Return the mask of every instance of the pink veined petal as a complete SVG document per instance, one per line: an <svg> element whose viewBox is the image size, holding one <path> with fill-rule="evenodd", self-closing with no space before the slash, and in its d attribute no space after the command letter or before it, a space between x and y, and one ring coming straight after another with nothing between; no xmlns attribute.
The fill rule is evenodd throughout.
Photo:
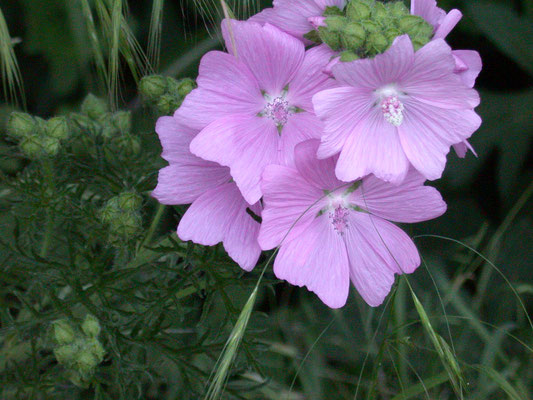
<svg viewBox="0 0 533 400"><path fill-rule="evenodd" d="M248 206L233 183L227 183L208 191L198 198L189 208L181 220L178 227L178 236L185 241L190 240L196 243L209 246L224 242L225 247L229 254L243 269L251 270L255 264L260 254L259 246L253 243L257 235L259 226L245 210Z"/></svg>
<svg viewBox="0 0 533 400"><path fill-rule="evenodd" d="M390 48L384 53L378 55L372 59L365 59L348 62L342 62L338 63L332 67L332 72L340 84L362 87L367 89L372 90L391 83L395 83L403 78L411 70L415 58L414 51L411 41L408 35L403 35L396 38Z"/></svg>
<svg viewBox="0 0 533 400"><path fill-rule="evenodd" d="M311 185L293 168L279 165L270 165L265 168L262 178L262 190L264 194L263 200L265 207L262 213L262 223L258 240L262 249L269 250L283 243L287 243L300 237L317 215L323 203L316 203L323 195L322 189Z"/></svg>
<svg viewBox="0 0 533 400"><path fill-rule="evenodd" d="M447 154L451 145L458 143L470 137L473 132L479 128L482 119L472 110L447 110L434 107L412 100L405 104L404 121L398 128L401 143L407 157L414 167L428 179L433 180L440 178L445 166Z"/></svg>
<svg viewBox="0 0 533 400"><path fill-rule="evenodd" d="M287 98L290 103L310 112L314 112L313 108L312 99L313 95L322 90L328 89L337 86L336 82L327 74L324 71L331 59L336 54L326 45L320 45L309 50L305 53L305 57L301 67L292 81L289 86L289 90Z"/></svg>
<svg viewBox="0 0 533 400"><path fill-rule="evenodd" d="M229 115L239 113L254 115L261 111L264 106L264 99L256 79L245 64L235 59L232 55L217 51L211 51L204 56L201 61L198 79L198 88L192 91L185 99L175 115L190 127L199 130L219 118Z"/></svg>
<svg viewBox="0 0 533 400"><path fill-rule="evenodd" d="M434 39L445 39L446 37L453 29L462 18L462 13L456 9L452 9L440 22L440 23L434 34Z"/></svg>
<svg viewBox="0 0 533 400"><path fill-rule="evenodd" d="M151 195L161 203L169 205L188 204L192 202L209 189L213 188L230 181L231 177L228 168L219 165L215 163L206 161L194 156L196 160L193 162L187 162L185 158L182 162L175 162L164 168L159 171L158 183Z"/></svg>
<svg viewBox="0 0 533 400"><path fill-rule="evenodd" d="M199 131L190 128L181 123L177 118L169 116L163 116L157 120L155 130L159 137L163 149L161 157L170 163L183 160L184 158L191 159L197 158L189 152L189 147L190 142Z"/></svg>
<svg viewBox="0 0 533 400"><path fill-rule="evenodd" d="M370 112L366 118L347 139L341 152L337 163L336 174L339 179L347 182L359 179L371 173L386 181L398 184L402 182L409 168L409 164L399 139L397 128L385 120L380 109L376 108Z"/></svg>
<svg viewBox="0 0 533 400"><path fill-rule="evenodd" d="M222 165L230 167L230 173L248 203L255 204L261 197L260 178L265 166L279 161L278 149L279 145L279 134L273 121L267 118L245 115L233 115L215 121L200 132L192 141L190 147L192 153L207 160L216 162Z"/></svg>
<svg viewBox="0 0 533 400"><path fill-rule="evenodd" d="M373 103L372 90L346 86L344 87L330 89L317 93L313 98L313 102L316 114L324 123L324 133L321 139L321 145L318 151L318 158L327 158L340 152L347 138L352 135L358 125L367 118Z"/></svg>
<svg viewBox="0 0 533 400"><path fill-rule="evenodd" d="M456 64L450 48L441 38L430 42L416 52L414 64L412 69L408 73L398 84L408 95L428 104L443 108L455 109L464 108L473 108L479 105L479 96L476 91L466 86L454 72Z"/></svg>
<svg viewBox="0 0 533 400"><path fill-rule="evenodd" d="M437 28L440 23L446 15L443 9L438 8L436 0L411 0L411 14L419 16L423 18L435 28Z"/></svg>
<svg viewBox="0 0 533 400"><path fill-rule="evenodd" d="M287 123L283 128L280 138L280 162L286 165L294 165L294 149L297 144L310 139L319 139L323 133L324 125L314 114L307 112L300 112L290 116Z"/></svg>
<svg viewBox="0 0 533 400"><path fill-rule="evenodd" d="M439 193L435 188L423 185L425 178L418 172L411 168L401 185L394 185L383 181L371 175L363 179L361 187L352 194L350 198L350 202L371 213L384 219L399 222L412 223L424 221L436 218L441 215L446 211L446 204Z"/></svg>
<svg viewBox="0 0 533 400"><path fill-rule="evenodd" d="M305 50L302 42L269 24L262 26L256 23L247 21L223 20L222 25L222 30L228 51L233 54L236 50L236 57L248 66L258 82L260 88L272 96L276 96L281 93L283 89L293 78L303 62Z"/></svg>
<svg viewBox="0 0 533 400"><path fill-rule="evenodd" d="M295 151L296 167L303 178L311 185L321 190L327 190L331 191L343 187L347 187L347 183L339 181L335 175L335 168L336 160L334 157L325 159L318 159L316 155L320 142L317 140L309 140L296 146Z"/></svg>
<svg viewBox="0 0 533 400"><path fill-rule="evenodd" d="M462 142L457 144L452 145L458 157L463 158L465 157L469 149L477 158L477 154L474 149L466 139Z"/></svg>
<svg viewBox="0 0 533 400"><path fill-rule="evenodd" d="M314 219L308 228L300 237L282 245L274 263L274 273L279 279L283 279L294 285L305 286L314 293L328 306L332 308L339 308L345 305L349 290L349 269L345 246L340 235L335 232L326 215Z"/></svg>
<svg viewBox="0 0 533 400"><path fill-rule="evenodd" d="M452 53L455 59L456 63L456 67L454 72L460 76L464 84L471 88L473 87L478 76L482 68L482 61L480 56L477 51L469 50L453 50Z"/></svg>
<svg viewBox="0 0 533 400"><path fill-rule="evenodd" d="M358 212L351 212L348 218L348 228L345 232L344 238L350 263L350 277L359 293L369 305L375 307L380 305L388 294L394 282L394 274L411 273L419 266L420 262L419 254L412 240L399 228L393 224L378 217Z"/></svg>

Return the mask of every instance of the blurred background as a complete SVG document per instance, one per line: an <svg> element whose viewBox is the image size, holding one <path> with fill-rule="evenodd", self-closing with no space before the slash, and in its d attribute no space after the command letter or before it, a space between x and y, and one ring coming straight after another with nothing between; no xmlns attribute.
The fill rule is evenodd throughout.
<svg viewBox="0 0 533 400"><path fill-rule="evenodd" d="M73 119L89 92L110 103L108 112L129 111L128 139L135 145L106 148L107 140L84 142L84 128L74 129L52 163L27 156L5 129L10 111L23 108L0 98L0 399L201 399L221 350L261 271L244 274L224 254L220 247L207 249L179 242L172 232L186 207L160 207L148 195L155 185L158 168L164 166L154 125L161 111L144 102L137 89L140 76L155 73L179 79L196 77L199 60L208 49L222 49L217 28L220 13L207 0L129 1L123 7L128 52L121 53L116 85L118 96L109 98L109 89L99 77L88 32L87 15L80 0L0 0L0 7L11 36L22 80L27 112L46 120L63 115ZM533 312L533 211L531 199L533 192L533 2L529 0L439 0L437 5L446 10L459 8L465 16L447 40L454 49L476 49L485 63L476 85L480 93L483 124L470 141L477 153L460 160L452 150L443 179L434 183L448 203L448 213L435 221L405 227L419 247L425 262L408 281L427 313L429 328L415 308L406 280L400 280L390 303L372 310L353 292L345 308L331 311L305 290L276 281L269 267L223 398L256 399L408 399L529 399L533 390L532 329L525 310ZM140 202L129 224L135 227L125 240L113 240L102 210L123 193L132 194ZM104 355L72 364L58 356L61 335L70 334L103 348ZM228 3L242 19L272 3L263 0L260 4L236 1ZM162 7L160 36L153 31L155 2ZM94 3L89 1L98 34L106 27ZM433 328L445 342L441 355L428 336ZM50 223L53 239L43 250L42 233ZM85 325L86 315L95 316L93 331ZM47 179L46 168L54 169L55 183ZM83 380L79 368L90 366ZM94 154L82 148L102 149Z"/></svg>

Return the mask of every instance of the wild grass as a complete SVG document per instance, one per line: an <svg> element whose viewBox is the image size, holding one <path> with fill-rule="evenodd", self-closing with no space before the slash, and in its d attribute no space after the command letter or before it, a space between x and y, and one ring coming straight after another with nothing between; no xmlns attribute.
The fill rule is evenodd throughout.
<svg viewBox="0 0 533 400"><path fill-rule="evenodd" d="M14 49L14 47L16 40L12 38L9 33L8 26L1 8L0 9L0 67L2 78L2 84L3 94L6 101L18 105L20 101L23 107L25 107L25 102L24 87Z"/></svg>

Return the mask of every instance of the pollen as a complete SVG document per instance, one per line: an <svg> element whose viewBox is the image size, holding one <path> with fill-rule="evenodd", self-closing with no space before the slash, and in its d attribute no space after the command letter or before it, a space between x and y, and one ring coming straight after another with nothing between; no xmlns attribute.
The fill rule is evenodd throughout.
<svg viewBox="0 0 533 400"><path fill-rule="evenodd" d="M329 211L329 218L334 229L339 235L343 235L348 225L347 219L349 212L347 208L339 204Z"/></svg>
<svg viewBox="0 0 533 400"><path fill-rule="evenodd" d="M266 117L271 119L275 122L278 127L283 126L287 123L290 112L289 102L282 96L280 96L275 98L268 102L264 109L263 114Z"/></svg>
<svg viewBox="0 0 533 400"><path fill-rule="evenodd" d="M404 109L403 103L399 100L397 96L392 95L383 99L380 105L383 115L386 121L395 126L399 126L402 124L404 117L403 113Z"/></svg>

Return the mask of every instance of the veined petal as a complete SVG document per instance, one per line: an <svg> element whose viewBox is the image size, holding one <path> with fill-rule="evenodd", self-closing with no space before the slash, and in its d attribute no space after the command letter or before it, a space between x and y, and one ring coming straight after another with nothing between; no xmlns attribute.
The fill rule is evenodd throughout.
<svg viewBox="0 0 533 400"><path fill-rule="evenodd" d="M348 228L345 232L344 238L350 263L350 277L359 293L369 305L375 307L380 305L388 294L394 282L394 274L409 273L413 272L420 264L419 254L412 240L400 229L391 223L373 215L357 212L351 212L348 218Z"/></svg>
<svg viewBox="0 0 533 400"><path fill-rule="evenodd" d="M344 182L341 182L335 175L335 168L336 158L318 159L316 154L320 143L318 140L309 140L298 145L295 150L296 167L302 177L311 185L320 190L327 190L332 191L348 185Z"/></svg>
<svg viewBox="0 0 533 400"><path fill-rule="evenodd" d="M434 39L445 39L446 37L453 29L462 18L462 13L456 9L452 9L440 22L438 27L435 32Z"/></svg>
<svg viewBox="0 0 533 400"><path fill-rule="evenodd" d="M157 120L155 130L159 137L163 149L161 157L170 163L183 160L184 158L189 159L195 159L196 157L190 153L189 148L190 142L199 131L190 128L181 123L178 118L170 116L163 116Z"/></svg>
<svg viewBox="0 0 533 400"><path fill-rule="evenodd" d="M349 285L349 272L348 261L345 246L340 235L334 231L326 216L321 216L313 220L308 229L303 232L300 237L282 245L274 263L274 272L279 279L283 279L294 285L305 286L316 294L327 305L332 308L338 308L344 306L348 297Z"/></svg>
<svg viewBox="0 0 533 400"><path fill-rule="evenodd" d="M283 89L295 76L303 61L305 49L302 42L269 24L262 26L256 23L247 21L225 20L222 23L222 32L229 52L236 55L237 59L247 65L255 77L261 89L273 96L279 95Z"/></svg>
<svg viewBox="0 0 533 400"><path fill-rule="evenodd" d="M440 23L446 15L445 11L437 7L437 3L436 0L411 0L411 14L419 16L423 18L429 23L436 29Z"/></svg>
<svg viewBox="0 0 533 400"><path fill-rule="evenodd" d="M453 50L452 53L455 59L456 63L456 67L454 72L460 76L464 84L471 88L474 86L476 79L481 71L482 67L482 61L480 56L477 51L469 50Z"/></svg>
<svg viewBox="0 0 533 400"><path fill-rule="evenodd" d="M190 147L192 153L204 159L216 162L222 165L230 167L230 173L248 203L254 204L261 198L260 177L266 165L279 163L278 149L279 145L279 135L276 127L272 120L256 116L242 115L233 115L216 120L201 131L192 141Z"/></svg>
<svg viewBox="0 0 533 400"><path fill-rule="evenodd" d="M320 139L323 133L324 125L313 113L305 112L302 112L291 115L288 119L287 124L283 127L280 138L280 161L286 165L294 165L294 149L297 144L310 139Z"/></svg>

